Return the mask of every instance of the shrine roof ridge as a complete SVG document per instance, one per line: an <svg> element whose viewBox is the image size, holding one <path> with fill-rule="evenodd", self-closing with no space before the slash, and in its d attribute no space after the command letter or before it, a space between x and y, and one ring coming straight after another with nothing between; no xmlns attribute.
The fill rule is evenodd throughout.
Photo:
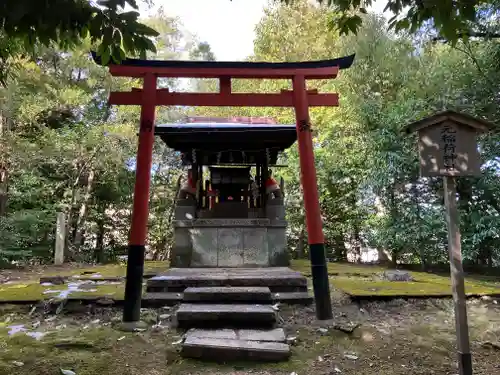
<svg viewBox="0 0 500 375"><path fill-rule="evenodd" d="M332 59L296 62L264 62L260 61L256 62L246 61L199 61L177 60L151 60L128 58L124 59L119 65L133 67L168 68L206 68L211 69L215 68L238 69L307 69L316 68L337 67L340 69L346 69L350 68L356 55L354 54L348 56ZM106 66L111 64L103 64L100 58L95 51L91 51L93 59L97 65Z"/></svg>
<svg viewBox="0 0 500 375"><path fill-rule="evenodd" d="M478 117L475 117L466 113L454 111L455 110L445 110L413 122L403 127L402 132L411 133L422 129L440 124L446 121L450 121L473 129L480 132L488 131L497 127L495 125Z"/></svg>
<svg viewBox="0 0 500 375"><path fill-rule="evenodd" d="M248 130L255 129L268 130L295 129L297 125L291 124L258 124L236 123L167 123L165 124L159 124L155 125L155 129L167 128L170 129L206 129L208 130L212 129L216 130L217 128L224 129L233 129Z"/></svg>

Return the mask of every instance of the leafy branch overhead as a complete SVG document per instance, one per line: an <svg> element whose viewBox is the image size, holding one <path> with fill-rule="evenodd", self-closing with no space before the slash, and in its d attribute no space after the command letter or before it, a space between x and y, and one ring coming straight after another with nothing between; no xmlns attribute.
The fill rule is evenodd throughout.
<svg viewBox="0 0 500 375"><path fill-rule="evenodd" d="M135 11L124 12L123 10L127 4L134 9L139 9L136 0L100 0L96 2L85 0L51 0L43 1L21 0L2 0L0 7L0 23L2 27L0 33L10 40L18 40L23 43L26 49L30 50L37 45L49 46L53 43L58 44L62 49L67 50L81 42L88 37L98 45L98 53L105 64L111 59L118 63L128 55L144 55L148 51L156 52L154 44L150 38L159 35L155 30L139 22L139 12ZM0 50L5 47L0 44Z"/></svg>
<svg viewBox="0 0 500 375"><path fill-rule="evenodd" d="M431 0L385 0L384 12L389 12L393 14L392 18L388 21L388 30L400 31L417 32L421 27L431 23L438 33L440 38L445 39L453 43L461 39L467 39L475 29L482 28L478 20L483 8L500 7L499 0L441 0L437 1ZM343 35L350 33L356 34L360 29L363 21L361 15L367 13L367 9L374 5L375 1L371 0L316 0L319 4L324 4L333 9L335 15L332 21L332 26L337 29ZM290 5L298 0L279 0Z"/></svg>

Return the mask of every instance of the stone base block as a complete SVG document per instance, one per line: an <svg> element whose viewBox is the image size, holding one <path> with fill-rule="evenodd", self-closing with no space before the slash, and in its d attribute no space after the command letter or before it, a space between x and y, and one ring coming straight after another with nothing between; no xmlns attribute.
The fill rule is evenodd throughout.
<svg viewBox="0 0 500 375"><path fill-rule="evenodd" d="M237 305L223 304L198 304L184 303L178 308L176 315L179 327L203 327L210 326L223 327L241 326L245 327L256 326L272 326L276 321L276 313L272 306L266 305L253 305L241 304Z"/></svg>
<svg viewBox="0 0 500 375"><path fill-rule="evenodd" d="M269 361L280 361L287 360L290 356L290 349L289 345L283 343L239 340L229 339L205 338L187 337L182 347L181 355L185 357L210 360L220 362L240 360Z"/></svg>
<svg viewBox="0 0 500 375"><path fill-rule="evenodd" d="M183 300L186 302L209 302L213 303L224 302L231 302L240 303L244 302L257 303L265 302L269 303L272 301L270 289L267 287L192 287L184 290L184 295Z"/></svg>

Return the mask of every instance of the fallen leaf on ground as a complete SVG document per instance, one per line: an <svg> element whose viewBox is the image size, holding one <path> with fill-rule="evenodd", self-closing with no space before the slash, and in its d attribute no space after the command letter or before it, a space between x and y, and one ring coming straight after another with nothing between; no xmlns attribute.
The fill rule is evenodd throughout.
<svg viewBox="0 0 500 375"><path fill-rule="evenodd" d="M481 345L484 348L498 350L500 350L500 343L499 343L486 342Z"/></svg>
<svg viewBox="0 0 500 375"><path fill-rule="evenodd" d="M359 327L362 324L358 323L349 323L349 324L342 325L344 324L335 324L333 328L342 332L349 334L353 333L355 329Z"/></svg>
<svg viewBox="0 0 500 375"><path fill-rule="evenodd" d="M295 336L290 336L286 338L286 342L289 344L295 344L297 340L297 337Z"/></svg>
<svg viewBox="0 0 500 375"><path fill-rule="evenodd" d="M348 359L355 360L359 359L358 358L358 356L353 355L349 354L345 354L344 357Z"/></svg>

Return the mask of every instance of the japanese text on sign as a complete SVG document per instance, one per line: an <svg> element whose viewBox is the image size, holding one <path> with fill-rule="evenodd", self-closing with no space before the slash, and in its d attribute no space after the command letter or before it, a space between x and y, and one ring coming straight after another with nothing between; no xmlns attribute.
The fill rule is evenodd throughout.
<svg viewBox="0 0 500 375"><path fill-rule="evenodd" d="M457 158L456 151L456 131L452 126L447 125L442 128L441 135L441 140L443 143L443 156L444 168L448 171L455 169L455 162Z"/></svg>
<svg viewBox="0 0 500 375"><path fill-rule="evenodd" d="M309 131L309 133L312 129L311 128L311 124L309 120L300 120L299 125L299 131L302 132Z"/></svg>

